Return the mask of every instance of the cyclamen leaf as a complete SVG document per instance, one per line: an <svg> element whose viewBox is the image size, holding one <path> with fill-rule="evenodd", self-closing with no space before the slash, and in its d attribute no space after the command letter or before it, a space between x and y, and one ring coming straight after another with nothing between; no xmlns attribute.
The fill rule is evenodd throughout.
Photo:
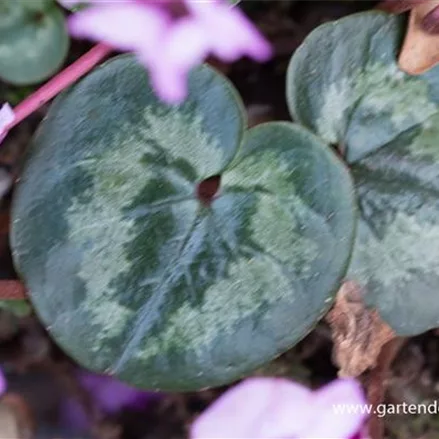
<svg viewBox="0 0 439 439"><path fill-rule="evenodd" d="M368 304L378 308L382 316L400 336L415 335L439 326L439 304L438 295L439 273L439 143L439 114L430 120L431 125L408 133L376 153L354 165L353 171L359 198L362 220L359 225L353 257L347 278L357 282L365 291Z"/></svg>
<svg viewBox="0 0 439 439"><path fill-rule="evenodd" d="M350 16L321 26L311 33L294 55L290 63L287 82L289 107L295 120L308 127L329 143L337 144L349 163L355 162L391 142L408 130L417 130L429 125L431 120L439 111L439 68L434 68L424 75L412 77L397 69L397 58L405 31L405 19L376 11L371 11Z"/></svg>
<svg viewBox="0 0 439 439"><path fill-rule="evenodd" d="M261 366L300 340L327 310L345 272L353 240L354 218L353 186L346 169L326 145L308 131L288 123L272 123L249 130L240 149L244 125L242 105L229 81L209 67L201 67L190 74L188 98L182 106L168 107L156 99L143 67L130 57L120 57L100 67L55 102L37 134L15 196L12 233L14 259L25 280L34 307L54 338L74 358L89 369L109 372L140 388L187 390L228 383ZM221 173L221 189L209 206L197 199L197 186L202 180Z"/></svg>
<svg viewBox="0 0 439 439"><path fill-rule="evenodd" d="M68 52L69 40L63 14L53 1L47 0L0 0L0 78L8 82L19 85L25 85L40 82L49 77L60 68Z"/></svg>

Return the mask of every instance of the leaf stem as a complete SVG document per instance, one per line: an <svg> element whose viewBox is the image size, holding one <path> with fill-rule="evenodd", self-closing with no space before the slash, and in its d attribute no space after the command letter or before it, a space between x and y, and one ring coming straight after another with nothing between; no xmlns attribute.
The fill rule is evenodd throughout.
<svg viewBox="0 0 439 439"><path fill-rule="evenodd" d="M378 416L377 407L384 402L386 387L386 381L388 378L392 364L407 339L400 337L396 337L383 346L377 360L377 364L374 369L370 372L369 383L367 391L368 395L368 402L373 405L374 411L369 421L369 434L372 439L384 439L384 419Z"/></svg>
<svg viewBox="0 0 439 439"><path fill-rule="evenodd" d="M20 281L16 280L0 280L0 300L24 300L27 298L26 291L24 285Z"/></svg>
<svg viewBox="0 0 439 439"><path fill-rule="evenodd" d="M9 130L18 124L49 101L66 88L72 84L89 71L112 51L112 48L102 43L95 46L89 51L72 64L58 74L14 108L15 117L13 122L7 126L7 130Z"/></svg>

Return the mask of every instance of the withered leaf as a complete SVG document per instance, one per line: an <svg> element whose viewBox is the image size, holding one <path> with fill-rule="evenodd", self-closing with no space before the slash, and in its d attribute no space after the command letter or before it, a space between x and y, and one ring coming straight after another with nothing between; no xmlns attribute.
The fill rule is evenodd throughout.
<svg viewBox="0 0 439 439"><path fill-rule="evenodd" d="M350 377L356 377L360 375L366 370L375 366L379 354L384 344L396 337L392 329L380 317L378 311L367 308L364 303L361 288L354 281L346 281L338 291L334 307L327 315L326 319L331 328L334 345L333 350L333 360L339 367L339 376Z"/></svg>

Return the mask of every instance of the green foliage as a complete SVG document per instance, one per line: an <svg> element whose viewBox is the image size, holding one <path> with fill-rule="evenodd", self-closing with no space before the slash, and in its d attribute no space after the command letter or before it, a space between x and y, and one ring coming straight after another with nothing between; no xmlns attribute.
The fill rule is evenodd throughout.
<svg viewBox="0 0 439 439"><path fill-rule="evenodd" d="M291 112L295 120L308 127L329 143L338 145L350 164L386 145L411 129L418 131L429 125L431 120L439 111L439 85L438 68L420 76L410 76L399 70L396 61L405 28L404 18L373 11L354 15L321 26L312 32L293 57L289 67L287 84L288 88L287 96Z"/></svg>
<svg viewBox="0 0 439 439"><path fill-rule="evenodd" d="M396 61L404 30L405 19L374 11L351 16L315 29L293 56L288 72L287 95L292 117L307 128L285 122L267 123L246 131L243 107L232 85L220 74L205 66L191 72L188 98L181 106L167 107L156 98L144 68L131 57L119 57L105 64L56 100L34 139L14 201L12 241L15 262L26 283L33 306L57 342L75 359L92 370L111 373L139 387L153 389L189 390L228 383L258 368L299 341L326 312L343 277L358 282L367 300L400 335L411 335L439 326L439 141L439 67L415 78L399 71ZM9 30L27 3L22 0L0 20L0 36ZM334 146L350 165L356 193L346 168L333 153ZM37 1L31 8L60 12L44 0ZM199 195L210 186L211 196Z"/></svg>
<svg viewBox="0 0 439 439"><path fill-rule="evenodd" d="M0 309L7 311L14 315L18 317L24 317L30 315L32 311L32 309L28 301L24 300L0 300Z"/></svg>
<svg viewBox="0 0 439 439"><path fill-rule="evenodd" d="M439 115L430 120L431 126L418 129L400 137L377 152L355 164L352 169L357 189L362 220L359 225L354 254L348 277L355 280L367 289L367 303L379 309L382 316L400 335L414 335L439 326L439 303L437 286L439 282L439 146L438 139Z"/></svg>
<svg viewBox="0 0 439 439"><path fill-rule="evenodd" d="M25 85L40 82L48 78L58 70L64 61L68 51L69 41L63 13L53 0L0 0L0 78L7 82L18 85Z"/></svg>
<svg viewBox="0 0 439 439"><path fill-rule="evenodd" d="M328 309L347 267L354 236L355 214L352 183L345 167L325 143L305 129L290 123L270 123L245 131L244 109L232 85L220 74L205 66L191 72L188 97L181 106L170 107L160 103L150 86L146 71L131 57L118 57L97 69L56 101L36 136L14 198L12 244L16 266L24 278L33 305L55 340L75 359L92 370L105 371L142 388L188 390L223 384L241 377L274 358L304 337ZM199 200L200 182L221 174L220 190L210 202Z"/></svg>
<svg viewBox="0 0 439 439"><path fill-rule="evenodd" d="M423 75L414 77L407 75L398 69L396 61L405 27L405 19L376 12L368 12L355 15L321 26L310 35L292 58L288 75L288 100L293 117L314 131L327 142L336 145L350 163L357 190L360 218L353 259L347 277L357 281L364 289L369 306L377 307L384 319L401 335L414 335L439 325L439 181L439 69L435 68Z"/></svg>

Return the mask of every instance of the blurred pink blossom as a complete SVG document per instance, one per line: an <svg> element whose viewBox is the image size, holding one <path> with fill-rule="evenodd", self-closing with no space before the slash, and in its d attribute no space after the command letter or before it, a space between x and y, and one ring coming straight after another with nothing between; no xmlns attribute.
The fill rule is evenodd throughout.
<svg viewBox="0 0 439 439"><path fill-rule="evenodd" d="M132 387L109 376L102 375L80 370L77 375L78 380L82 387L89 393L93 400L95 406L102 412L106 414L113 414L123 409L128 408L136 410L143 410L153 401L161 398L162 394L155 392L142 391ZM61 407L61 414L62 422L68 429L78 433L87 431L90 427L89 415L84 408L76 399L71 398L64 401Z"/></svg>
<svg viewBox="0 0 439 439"><path fill-rule="evenodd" d="M69 25L71 34L76 37L102 41L121 51L135 52L140 60L149 70L152 84L160 98L171 104L179 103L187 96L187 76L191 68L201 63L208 55L213 55L227 62L232 62L243 56L248 56L258 61L267 61L271 55L270 45L239 9L230 7L228 3L222 0L206 0L202 1L182 0L177 4L165 1L129 0L110 2L94 0L89 8L75 14L70 19ZM173 14L177 6L185 7L186 13L177 17Z"/></svg>
<svg viewBox="0 0 439 439"><path fill-rule="evenodd" d="M4 394L6 392L7 384L6 378L4 375L3 371L0 368L0 396ZM1 114L1 109L0 112Z"/></svg>
<svg viewBox="0 0 439 439"><path fill-rule="evenodd" d="M354 413L336 413L334 407L345 406L358 407L366 402L361 387L354 379L339 379L316 391L312 391L301 385L283 378L249 378L225 393L216 401L194 422L191 432L191 439L211 439L215 438L228 439L302 439L306 438L351 439L359 437L366 415L359 410Z"/></svg>
<svg viewBox="0 0 439 439"><path fill-rule="evenodd" d="M0 109L0 143L3 141L7 134L9 125L14 121L15 117L14 111L8 103L5 103Z"/></svg>

